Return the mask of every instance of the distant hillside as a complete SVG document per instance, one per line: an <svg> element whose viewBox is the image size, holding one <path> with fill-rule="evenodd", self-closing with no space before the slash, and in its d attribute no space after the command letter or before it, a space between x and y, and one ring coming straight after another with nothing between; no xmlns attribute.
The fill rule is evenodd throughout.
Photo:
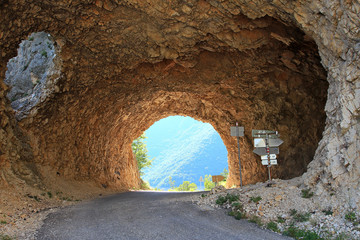
<svg viewBox="0 0 360 240"><path fill-rule="evenodd" d="M157 122L146 131L147 140L146 141L150 157L155 159L151 167L144 170L144 174L143 179L149 182L152 187L154 187L167 190L170 186L168 180L170 176L175 180L175 186L180 185L184 180L194 182L199 186L199 177L208 174L215 175L219 174L226 168L228 168L227 159L227 151L219 135L210 124L199 122L189 117L173 116L161 120Z"/></svg>

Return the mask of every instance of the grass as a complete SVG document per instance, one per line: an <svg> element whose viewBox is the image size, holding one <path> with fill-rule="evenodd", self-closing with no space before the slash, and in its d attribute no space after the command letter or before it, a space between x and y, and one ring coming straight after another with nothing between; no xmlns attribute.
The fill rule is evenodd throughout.
<svg viewBox="0 0 360 240"><path fill-rule="evenodd" d="M255 223L259 226L263 226L263 224L261 218L255 215L253 215L249 217L249 222Z"/></svg>
<svg viewBox="0 0 360 240"><path fill-rule="evenodd" d="M47 58L47 53L44 49L41 53L41 56L45 56L43 57Z"/></svg>
<svg viewBox="0 0 360 240"><path fill-rule="evenodd" d="M246 214L242 212L232 211L231 210L228 214L229 216L233 216L236 220L244 219L246 218Z"/></svg>
<svg viewBox="0 0 360 240"><path fill-rule="evenodd" d="M283 232L283 235L292 237L298 240L300 239L303 240L325 240L319 236L316 232L303 230L295 227L294 226L290 226L288 229Z"/></svg>
<svg viewBox="0 0 360 240"><path fill-rule="evenodd" d="M278 229L277 223L276 223L272 221L271 221L267 223L266 228L275 232L280 232L279 227Z"/></svg>
<svg viewBox="0 0 360 240"><path fill-rule="evenodd" d="M53 196L51 192L47 192L48 197L51 198L53 197L51 196Z"/></svg>
<svg viewBox="0 0 360 240"><path fill-rule="evenodd" d="M29 40L29 41L33 41L34 39L34 37L30 37Z"/></svg>
<svg viewBox="0 0 360 240"><path fill-rule="evenodd" d="M311 213L310 215L310 213L306 213L302 214L303 213L298 213L294 215L293 214L293 219L298 222L305 222L309 220L310 218Z"/></svg>
<svg viewBox="0 0 360 240"><path fill-rule="evenodd" d="M290 209L290 215L293 216L297 213L297 210L293 209Z"/></svg>
<svg viewBox="0 0 360 240"><path fill-rule="evenodd" d="M311 198L314 194L315 193L311 192L311 189L303 189L302 191L301 189L302 195L302 197L305 198Z"/></svg>
<svg viewBox="0 0 360 240"><path fill-rule="evenodd" d="M0 234L0 240L12 240L15 239L7 235Z"/></svg>
<svg viewBox="0 0 360 240"><path fill-rule="evenodd" d="M280 223L285 223L286 219L280 216L277 216L277 222Z"/></svg>
<svg viewBox="0 0 360 240"><path fill-rule="evenodd" d="M201 194L202 199L203 198L206 197L206 194Z"/></svg>
<svg viewBox="0 0 360 240"><path fill-rule="evenodd" d="M243 211L243 205L239 202L234 202L233 204L232 202L232 206L235 210L242 211Z"/></svg>
<svg viewBox="0 0 360 240"><path fill-rule="evenodd" d="M224 203L228 202L231 204L231 203L239 200L239 198L237 195L229 194L225 195L227 196L219 196L217 200L216 199L216 204L221 205L226 204Z"/></svg>
<svg viewBox="0 0 360 240"><path fill-rule="evenodd" d="M262 200L261 196L256 196L258 197L250 197L250 200L255 203L257 203L261 200Z"/></svg>
<svg viewBox="0 0 360 240"><path fill-rule="evenodd" d="M0 224L7 224L7 221L3 220L2 221L1 219Z"/></svg>
<svg viewBox="0 0 360 240"><path fill-rule="evenodd" d="M333 213L334 212L330 209L327 209L322 211L325 215L332 215Z"/></svg>
<svg viewBox="0 0 360 240"><path fill-rule="evenodd" d="M359 223L357 220L357 218L355 212L351 211L352 212L348 212L345 216L345 219L351 222L352 223L354 224L352 225L358 225Z"/></svg>

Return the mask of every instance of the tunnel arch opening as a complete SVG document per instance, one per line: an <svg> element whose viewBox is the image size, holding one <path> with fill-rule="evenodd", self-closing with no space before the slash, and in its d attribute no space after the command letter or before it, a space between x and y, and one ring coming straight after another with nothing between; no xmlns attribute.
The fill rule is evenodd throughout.
<svg viewBox="0 0 360 240"><path fill-rule="evenodd" d="M177 116L169 116L156 122L149 128L144 133L146 137L146 144L149 155L149 159L153 159L150 167L143 170L144 173L142 177L143 180L149 182L151 187L165 190L174 189L186 180L196 184L198 190L203 189L205 185L200 186L199 181L200 177L205 178L205 175L218 175L228 169L227 150L220 136L212 126L208 123L203 122L187 116L175 115ZM174 184L171 186L169 180L170 176Z"/></svg>

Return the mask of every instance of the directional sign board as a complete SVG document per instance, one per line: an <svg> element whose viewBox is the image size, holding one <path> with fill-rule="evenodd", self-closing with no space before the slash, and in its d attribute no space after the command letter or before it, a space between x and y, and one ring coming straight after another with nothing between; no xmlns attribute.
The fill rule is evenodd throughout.
<svg viewBox="0 0 360 240"><path fill-rule="evenodd" d="M270 165L277 165L277 160L275 159L271 160L270 161ZM268 160L262 160L262 165L268 165Z"/></svg>
<svg viewBox="0 0 360 240"><path fill-rule="evenodd" d="M204 182L203 178L204 177L200 176L199 182Z"/></svg>
<svg viewBox="0 0 360 240"><path fill-rule="evenodd" d="M260 148L256 148L252 151L256 154L259 155L266 155L267 153L266 149L265 147L261 147ZM279 148L274 148L270 147L269 150L270 154L279 154Z"/></svg>
<svg viewBox="0 0 360 240"><path fill-rule="evenodd" d="M280 146L283 142L284 141L279 138L276 138L272 139L268 139L269 148L270 147L276 147ZM262 138L255 138L254 141L254 145L256 148L259 147L266 147L266 139Z"/></svg>
<svg viewBox="0 0 360 240"><path fill-rule="evenodd" d="M254 138L254 135L264 135L268 134L269 135L273 134L277 135L278 133L277 131L267 130L252 130L252 134Z"/></svg>
<svg viewBox="0 0 360 240"><path fill-rule="evenodd" d="M231 132L231 136L240 137L244 136L244 127L239 127L233 126L230 128Z"/></svg>
<svg viewBox="0 0 360 240"><path fill-rule="evenodd" d="M212 182L216 182L216 183L221 181L225 179L224 176L220 175L215 175L213 176L212 177Z"/></svg>
<svg viewBox="0 0 360 240"><path fill-rule="evenodd" d="M268 155L261 155L261 159L264 160L268 160ZM270 154L270 159L276 159L276 154Z"/></svg>

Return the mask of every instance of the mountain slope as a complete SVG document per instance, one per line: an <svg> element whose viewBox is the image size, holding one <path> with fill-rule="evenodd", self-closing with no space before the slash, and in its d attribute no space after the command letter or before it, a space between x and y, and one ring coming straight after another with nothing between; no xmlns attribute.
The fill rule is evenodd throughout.
<svg viewBox="0 0 360 240"><path fill-rule="evenodd" d="M176 187L184 181L188 181L195 182L199 187L199 177L207 174L216 175L221 173L227 166L227 151L219 135L210 124L197 121L189 117L173 116L161 120L157 122L146 131L148 152L151 158L155 158L151 167L144 170L144 180L149 182L152 187L163 189L167 189L170 187L169 182L170 175L175 181Z"/></svg>

